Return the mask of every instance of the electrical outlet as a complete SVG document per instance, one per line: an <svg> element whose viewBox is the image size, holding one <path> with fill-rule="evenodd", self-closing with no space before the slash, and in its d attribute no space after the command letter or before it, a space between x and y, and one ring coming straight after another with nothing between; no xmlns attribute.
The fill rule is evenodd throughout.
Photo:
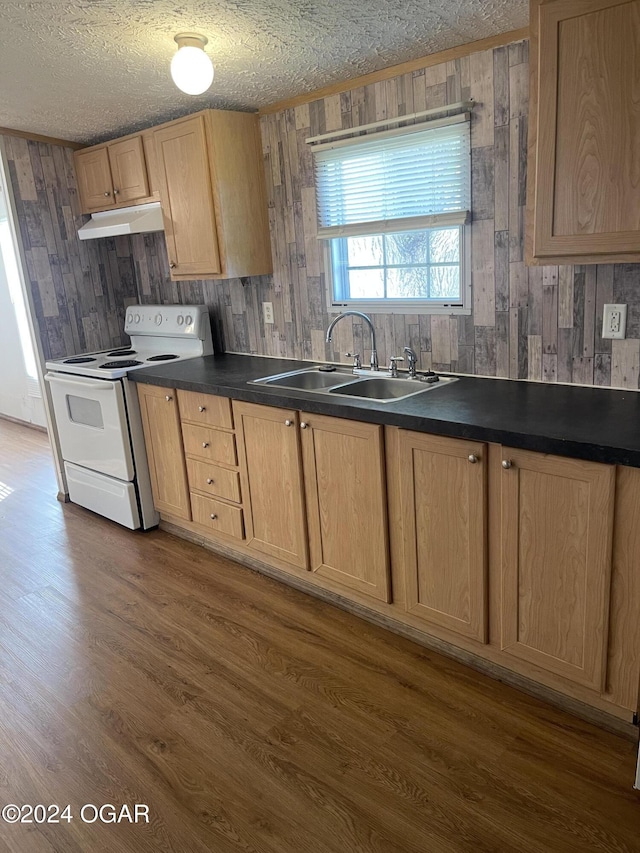
<svg viewBox="0 0 640 853"><path fill-rule="evenodd" d="M604 304L602 338L605 339L624 339L626 335L627 304Z"/></svg>
<svg viewBox="0 0 640 853"><path fill-rule="evenodd" d="M263 312L264 324L274 324L273 302L262 302Z"/></svg>

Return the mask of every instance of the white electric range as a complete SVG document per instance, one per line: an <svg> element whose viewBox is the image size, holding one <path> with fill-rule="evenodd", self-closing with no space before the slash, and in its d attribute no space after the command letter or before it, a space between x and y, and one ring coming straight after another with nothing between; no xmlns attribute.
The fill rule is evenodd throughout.
<svg viewBox="0 0 640 853"><path fill-rule="evenodd" d="M206 306L176 306L139 305L128 307L124 332L132 338L130 346L48 361L45 379L50 384L57 432L62 453L70 500L132 529L147 529L158 524L159 518L153 503L138 397L134 385L127 378L129 372L164 362L172 362L212 354L213 350L209 313Z"/></svg>

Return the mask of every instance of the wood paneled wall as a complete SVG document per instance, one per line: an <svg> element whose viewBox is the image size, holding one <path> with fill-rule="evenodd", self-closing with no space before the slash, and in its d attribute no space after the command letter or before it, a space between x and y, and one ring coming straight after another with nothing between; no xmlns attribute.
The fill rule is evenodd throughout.
<svg viewBox="0 0 640 853"><path fill-rule="evenodd" d="M411 344L420 354L420 366L485 375L638 389L640 373L640 265L526 267L523 261L528 107L528 43L523 41L423 69L263 117L262 130L274 259L274 276L218 281L170 282L163 233L79 243L71 224L78 214L70 150L16 139L9 140L11 178L16 192L39 322L49 354L56 355L120 343L123 307L137 296L144 302L210 304L219 349L278 356L345 361L344 353L355 348L367 360L368 336L359 322L338 324L332 349L323 342L328 323L322 255L315 231L315 195L308 136L474 97L478 103L472 118L473 219L472 232L473 315L374 315L381 363ZM614 342L600 339L603 303L628 303L627 340ZM275 324L264 325L261 302L274 302Z"/></svg>
<svg viewBox="0 0 640 853"><path fill-rule="evenodd" d="M344 353L355 348L367 358L368 336L358 321L337 326L333 349L325 347L324 336L328 323L322 255L316 238L315 205L311 154L305 140L308 136L451 103L471 96L478 102L472 121L473 224L472 239L473 311L471 316L413 315L374 315L381 363L409 344L420 352L420 367L513 378L638 388L640 371L640 265L558 266L526 268L523 260L528 114L528 42L524 41L393 78L262 118L262 129L275 269L273 278L169 284L162 234L133 238L133 250L142 298L148 301L204 301L212 305L227 350L316 359L344 360ZM602 307L605 302L623 302L629 304L627 340L614 342L601 340ZM275 325L263 325L261 302L274 302Z"/></svg>
<svg viewBox="0 0 640 853"><path fill-rule="evenodd" d="M33 299L36 324L45 358L58 358L84 351L107 348L128 342L122 331L126 305L137 302L137 285L129 238L82 242L77 235L77 229L87 218L80 214L71 148L5 135L4 141L8 164L8 179L12 185L17 211L18 227L26 258L27 276Z"/></svg>

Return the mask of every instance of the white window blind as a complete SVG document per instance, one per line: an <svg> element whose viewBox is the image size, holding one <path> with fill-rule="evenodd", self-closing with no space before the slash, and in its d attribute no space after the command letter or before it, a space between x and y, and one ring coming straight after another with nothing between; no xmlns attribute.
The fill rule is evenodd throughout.
<svg viewBox="0 0 640 853"><path fill-rule="evenodd" d="M468 221L471 193L469 120L466 114L431 122L425 126L413 126L365 137L315 146L314 151L319 239L376 233L396 232L429 227L461 225Z"/></svg>

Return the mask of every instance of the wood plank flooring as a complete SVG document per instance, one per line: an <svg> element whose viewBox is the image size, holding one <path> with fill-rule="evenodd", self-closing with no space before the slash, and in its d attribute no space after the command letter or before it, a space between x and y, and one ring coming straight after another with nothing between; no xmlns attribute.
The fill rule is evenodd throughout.
<svg viewBox="0 0 640 853"><path fill-rule="evenodd" d="M74 505L59 505L46 436L0 420L0 806L9 803L71 804L74 820L56 825L0 824L0 851L14 853L139 853L169 851L180 853L409 853L597 851L640 851L640 801L632 789L635 746L399 637L162 532L131 533ZM149 804L149 825L82 823L78 814L84 803Z"/></svg>

